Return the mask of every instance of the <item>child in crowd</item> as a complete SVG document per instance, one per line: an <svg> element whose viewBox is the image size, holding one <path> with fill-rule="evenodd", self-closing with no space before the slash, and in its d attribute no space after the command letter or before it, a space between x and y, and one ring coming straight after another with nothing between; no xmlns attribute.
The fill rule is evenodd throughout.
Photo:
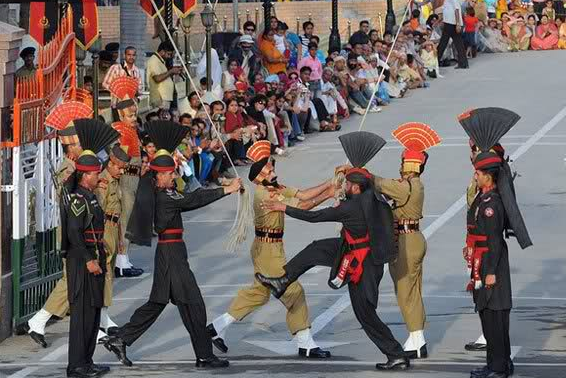
<svg viewBox="0 0 566 378"><path fill-rule="evenodd" d="M543 17L545 15L547 16L549 20L554 21L556 18L556 12L553 5L553 1L551 0L547 0L545 4L547 5L545 7L542 12Z"/></svg>
<svg viewBox="0 0 566 378"><path fill-rule="evenodd" d="M265 83L265 79L262 73L257 73L255 76L254 86L253 86L255 94L265 94L267 91L267 87Z"/></svg>
<svg viewBox="0 0 566 378"><path fill-rule="evenodd" d="M476 57L477 51L476 34L479 29L479 19L476 17L474 8L469 6L466 10L466 14L464 17L464 27L463 38L464 44L468 58Z"/></svg>
<svg viewBox="0 0 566 378"><path fill-rule="evenodd" d="M422 60L428 77L433 78L442 77L439 73L439 67L437 53L436 49L432 41L427 41L423 43L422 48L420 54Z"/></svg>

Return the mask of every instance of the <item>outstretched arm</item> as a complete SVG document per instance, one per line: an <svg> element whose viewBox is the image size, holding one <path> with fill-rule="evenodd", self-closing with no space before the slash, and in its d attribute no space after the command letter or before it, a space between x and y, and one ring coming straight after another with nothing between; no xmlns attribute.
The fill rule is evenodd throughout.
<svg viewBox="0 0 566 378"><path fill-rule="evenodd" d="M229 194L239 191L241 187L241 179L235 179L229 186L216 189L202 190L198 190L186 195L177 194L179 195L171 201L172 206L179 208L183 212L198 209L216 201L221 198Z"/></svg>
<svg viewBox="0 0 566 378"><path fill-rule="evenodd" d="M317 186L306 189L300 190L297 193L295 197L302 201L312 200L319 196L329 189L332 185L331 180L328 180Z"/></svg>
<svg viewBox="0 0 566 378"><path fill-rule="evenodd" d="M263 201L261 206L265 209L273 211L281 211L294 218L306 221L311 223L328 222L341 222L346 216L346 212L344 209L342 204L336 207L330 207L315 211L308 211L308 210L290 206L278 201Z"/></svg>

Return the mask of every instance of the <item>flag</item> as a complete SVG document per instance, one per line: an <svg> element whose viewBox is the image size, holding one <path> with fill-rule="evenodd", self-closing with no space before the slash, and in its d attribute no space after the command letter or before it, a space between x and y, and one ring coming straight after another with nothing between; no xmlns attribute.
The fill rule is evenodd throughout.
<svg viewBox="0 0 566 378"><path fill-rule="evenodd" d="M157 13L151 1L152 0L140 0L140 5L145 12L152 18L156 17ZM164 4L166 0L154 0L155 3L157 7L160 12L164 9Z"/></svg>
<svg viewBox="0 0 566 378"><path fill-rule="evenodd" d="M50 41L58 30L59 18L59 8L56 3L55 5L44 2L30 2L29 35L42 47Z"/></svg>
<svg viewBox="0 0 566 378"><path fill-rule="evenodd" d="M173 4L175 8L179 14L179 17L183 18L190 14L195 7L197 3L197 0L173 0Z"/></svg>
<svg viewBox="0 0 566 378"><path fill-rule="evenodd" d="M73 14L73 26L75 34L75 39L78 45L84 50L86 50L97 40L99 28L98 21L98 12L96 0L76 0L71 3Z"/></svg>

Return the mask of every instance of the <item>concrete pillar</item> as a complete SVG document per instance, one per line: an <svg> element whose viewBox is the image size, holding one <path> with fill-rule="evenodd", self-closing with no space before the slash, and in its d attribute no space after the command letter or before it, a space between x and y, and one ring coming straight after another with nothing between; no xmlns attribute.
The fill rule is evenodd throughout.
<svg viewBox="0 0 566 378"><path fill-rule="evenodd" d="M10 160L4 155L4 151L0 151L0 183L4 186L0 198L0 341L11 335L12 331L12 303L13 299L12 290L11 238L12 234L11 215L11 193L6 185L11 184L11 173ZM10 107L13 103L14 93L14 75L25 30L0 21L0 139L5 140L10 129Z"/></svg>
<svg viewBox="0 0 566 378"><path fill-rule="evenodd" d="M136 47L137 51L137 60L136 65L143 69L145 65L145 49L146 29L147 17L139 4L139 0L120 0L120 48L123 54L124 49L130 45Z"/></svg>

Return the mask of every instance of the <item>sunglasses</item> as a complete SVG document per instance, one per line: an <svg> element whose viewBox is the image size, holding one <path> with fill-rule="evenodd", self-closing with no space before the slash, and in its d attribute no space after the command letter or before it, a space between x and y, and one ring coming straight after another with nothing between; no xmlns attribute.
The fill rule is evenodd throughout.
<svg viewBox="0 0 566 378"><path fill-rule="evenodd" d="M255 29L251 28L247 28L246 30L245 28L245 31L250 32L255 32Z"/></svg>

